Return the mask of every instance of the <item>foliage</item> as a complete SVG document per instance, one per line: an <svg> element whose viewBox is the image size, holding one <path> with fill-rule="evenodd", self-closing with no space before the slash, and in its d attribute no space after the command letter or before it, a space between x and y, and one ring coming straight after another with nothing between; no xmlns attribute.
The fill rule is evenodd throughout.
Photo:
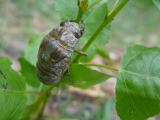
<svg viewBox="0 0 160 120"><path fill-rule="evenodd" d="M127 49L127 51L123 57L122 61L121 62L121 66L119 72L120 73L118 79L116 90L117 108L117 110L122 119L127 120L127 119L132 120L145 120L149 117L159 113L160 109L160 103L159 105L160 99L160 94L159 96L160 88L160 83L159 72L160 68L158 62L159 64L160 56L160 48L157 47L149 48L138 45L136 45ZM125 100L125 105L124 103Z"/></svg>
<svg viewBox="0 0 160 120"><path fill-rule="evenodd" d="M0 87L1 85L0 94L0 119L3 120L10 120L8 119L17 120L20 116L20 115L24 109L26 103L25 82L23 78L23 76L16 72L11 68L11 61L9 59L0 57L0 65L1 70L0 75L1 80Z"/></svg>
<svg viewBox="0 0 160 120"><path fill-rule="evenodd" d="M73 60L70 66L70 78L65 74L60 82L52 86L43 85L38 79L36 75L36 67L37 55L39 47L44 35L40 36L33 36L25 50L23 55L19 59L21 67L21 71L15 71L11 68L11 64L12 64L8 58L2 57L0 59L0 107L1 105L0 114L0 120L8 120L10 119L15 120L19 119L26 120L32 119L37 120L41 119L43 116L43 112L44 108L53 88L59 88L68 85L79 88L84 89L92 86L96 84L104 81L111 77L111 75L105 74L99 71L91 69L89 66L102 67L116 72L119 70L110 66L90 64L86 64L86 62L90 62L99 52L104 53L103 48L105 44L109 41L109 34L111 23L114 18L121 10L125 6L129 0L121 0L118 5L117 0L111 9L108 9L108 0L68 0L66 3L66 0L56 0L54 4L54 8L60 16L61 20L70 19L76 20L78 22L83 22L85 26L85 31L84 35L80 40L79 44L77 48L82 50L87 53L88 57L84 57L77 55L73 55ZM144 120L150 117L159 113L160 109L159 98L160 98L159 91L160 93L159 71L160 69L159 64L160 48L156 47L149 48L140 45L136 45L128 48L122 59L119 71L118 81L116 87L116 108L118 113L122 120ZM104 113L101 118L106 120L111 118L111 116L106 116L106 114L111 114L110 112L113 107L113 101L110 101L104 108ZM153 1L159 9L160 4L159 0L153 0ZM26 11L26 7L20 5L24 3L21 1L18 7L25 7ZM31 5L31 13L35 7ZM77 1L81 3L77 5ZM19 0L15 0L14 2L20 1ZM43 6L39 1L38 3ZM29 4L26 1L25 4ZM41 8L36 8L37 9L42 9Z"/></svg>
<svg viewBox="0 0 160 120"><path fill-rule="evenodd" d="M160 0L153 0L153 1L159 10L160 10Z"/></svg>

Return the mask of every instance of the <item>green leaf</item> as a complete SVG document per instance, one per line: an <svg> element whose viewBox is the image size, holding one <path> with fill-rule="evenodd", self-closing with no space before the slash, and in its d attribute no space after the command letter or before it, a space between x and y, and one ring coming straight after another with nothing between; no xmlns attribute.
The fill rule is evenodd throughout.
<svg viewBox="0 0 160 120"><path fill-rule="evenodd" d="M67 19L71 20L75 20L77 16L78 11L77 0L66 0L68 1L64 0L58 0L54 1L54 6L55 10L59 13L61 20L67 20Z"/></svg>
<svg viewBox="0 0 160 120"><path fill-rule="evenodd" d="M84 89L90 87L94 85L102 82L106 80L110 77L112 76L96 71L97 70L94 70L90 69L82 65L76 64L71 64L70 72L70 76L68 76L66 75L62 81L59 83L61 84L63 83L64 85L64 82L67 82L71 84L72 86Z"/></svg>
<svg viewBox="0 0 160 120"><path fill-rule="evenodd" d="M116 88L116 103L117 111L122 120L145 120L150 117L160 113L160 63L159 65L160 59L160 48L156 47L149 48L141 46L142 45L136 45L129 48L123 57L122 61L121 62L121 66Z"/></svg>
<svg viewBox="0 0 160 120"><path fill-rule="evenodd" d="M36 66L37 59L39 47L42 40L43 40L43 36L33 36L29 42L29 43L24 52L24 57L31 65Z"/></svg>
<svg viewBox="0 0 160 120"><path fill-rule="evenodd" d="M84 46L84 44L86 44L89 38L93 35L100 25L104 20L105 17L108 12L108 10L107 3L103 1L101 2L97 5L96 6L84 21L85 27L85 32L83 36L80 40L79 46ZM107 43L109 39L109 34L108 36L109 30L109 26L106 26L102 32L98 35L96 39L86 52L88 56L86 57L85 55L84 57L82 56L80 60L83 61L89 61L95 56L97 52L96 53L97 48L104 47L106 43Z"/></svg>
<svg viewBox="0 0 160 120"><path fill-rule="evenodd" d="M25 86L25 83L23 77L12 69L11 66L12 63L11 63L9 59L0 57L0 72L1 70L0 77L0 120L17 120L19 119L22 112L26 104Z"/></svg>
<svg viewBox="0 0 160 120"><path fill-rule="evenodd" d="M40 82L38 78L37 77L36 72L36 68L27 61L22 57L20 58L19 59L21 66L21 72L24 77L26 82L31 86L35 88L38 88L40 86Z"/></svg>
<svg viewBox="0 0 160 120"><path fill-rule="evenodd" d="M158 9L160 10L160 0L152 0Z"/></svg>

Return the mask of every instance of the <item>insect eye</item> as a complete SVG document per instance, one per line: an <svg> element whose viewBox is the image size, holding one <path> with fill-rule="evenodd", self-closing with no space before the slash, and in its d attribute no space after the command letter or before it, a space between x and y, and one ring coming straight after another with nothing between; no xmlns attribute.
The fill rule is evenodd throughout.
<svg viewBox="0 0 160 120"><path fill-rule="evenodd" d="M60 26L64 26L66 22L67 21L64 21L60 23Z"/></svg>
<svg viewBox="0 0 160 120"><path fill-rule="evenodd" d="M80 38L80 37L79 33L75 32L74 35L76 38Z"/></svg>

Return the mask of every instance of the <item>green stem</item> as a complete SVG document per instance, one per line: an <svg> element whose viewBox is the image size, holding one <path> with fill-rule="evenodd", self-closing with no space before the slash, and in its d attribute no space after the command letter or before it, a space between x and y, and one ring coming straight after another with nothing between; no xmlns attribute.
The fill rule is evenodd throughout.
<svg viewBox="0 0 160 120"><path fill-rule="evenodd" d="M79 23L82 17L84 12L81 10L83 9L79 9L78 15L76 21L78 23Z"/></svg>
<svg viewBox="0 0 160 120"><path fill-rule="evenodd" d="M45 95L43 99L44 99L40 109L38 113L37 112L37 116L35 120L40 120L43 116L44 110L49 98L51 94L51 90L55 87L54 86L50 86L52 87L48 87L50 88L47 90Z"/></svg>
<svg viewBox="0 0 160 120"><path fill-rule="evenodd" d="M49 97L50 96L46 95L43 102L40 110L36 119L37 120L38 120L42 119L44 110L49 98Z"/></svg>
<svg viewBox="0 0 160 120"><path fill-rule="evenodd" d="M77 17L76 22L79 23L82 17L84 12L83 11L80 5L81 4L80 0L77 0L77 5L79 9L78 8L78 13Z"/></svg>
<svg viewBox="0 0 160 120"><path fill-rule="evenodd" d="M88 10L92 8L100 2L102 0L95 0L88 8Z"/></svg>
<svg viewBox="0 0 160 120"><path fill-rule="evenodd" d="M100 33L100 31L101 33L103 29L111 22L112 22L112 21L114 18L121 10L127 3L129 0L123 0L117 8L108 16L108 13L105 18L105 19L96 31L90 38L87 43L86 43L82 49L82 51L84 51L85 52L90 46ZM77 62L81 56L79 55L77 55L73 62Z"/></svg>
<svg viewBox="0 0 160 120"><path fill-rule="evenodd" d="M84 63L81 65L89 66L93 66L103 68L114 71L118 72L119 71L118 68L117 68L110 66L98 64L88 64Z"/></svg>
<svg viewBox="0 0 160 120"><path fill-rule="evenodd" d="M113 5L111 9L108 14L109 15L114 11L119 2L119 0L116 0L116 1Z"/></svg>

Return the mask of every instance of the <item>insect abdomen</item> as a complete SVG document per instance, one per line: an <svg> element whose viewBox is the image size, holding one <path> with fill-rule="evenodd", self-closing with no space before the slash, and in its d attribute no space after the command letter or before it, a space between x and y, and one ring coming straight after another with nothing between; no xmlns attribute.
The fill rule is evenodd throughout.
<svg viewBox="0 0 160 120"><path fill-rule="evenodd" d="M71 55L71 51L69 51L63 48L60 42L56 40L44 40L41 44L39 51L37 66L37 74L39 78L43 83L48 84L54 84L58 82L61 78L63 74L67 69L70 61Z"/></svg>
<svg viewBox="0 0 160 120"><path fill-rule="evenodd" d="M84 29L83 27L76 23L72 21L64 21L58 27L54 29L45 37L40 46L39 52L38 55L37 70L37 74L40 80L44 83L50 85L54 84L60 81L65 71L67 70L70 63L72 54L77 43L79 38L82 36Z"/></svg>

